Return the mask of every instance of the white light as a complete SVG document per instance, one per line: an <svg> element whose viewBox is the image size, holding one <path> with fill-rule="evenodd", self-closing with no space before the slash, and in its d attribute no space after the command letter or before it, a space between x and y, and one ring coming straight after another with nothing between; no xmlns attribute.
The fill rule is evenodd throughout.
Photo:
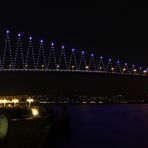
<svg viewBox="0 0 148 148"><path fill-rule="evenodd" d="M126 68L123 68L123 71L126 71Z"/></svg>
<svg viewBox="0 0 148 148"><path fill-rule="evenodd" d="M100 55L100 59L103 59L102 55L101 57Z"/></svg>
<svg viewBox="0 0 148 148"><path fill-rule="evenodd" d="M33 117L34 116L38 116L39 114L39 113L38 109L34 108L32 108L31 110L32 112Z"/></svg>
<svg viewBox="0 0 148 148"><path fill-rule="evenodd" d="M11 32L8 30L5 32L8 34Z"/></svg>
<svg viewBox="0 0 148 148"><path fill-rule="evenodd" d="M43 40L40 40L40 43L43 43Z"/></svg>
<svg viewBox="0 0 148 148"><path fill-rule="evenodd" d="M32 37L29 37L29 40L32 40Z"/></svg>
<svg viewBox="0 0 148 148"><path fill-rule="evenodd" d="M114 68L112 66L111 70L114 71Z"/></svg>
<svg viewBox="0 0 148 148"><path fill-rule="evenodd" d="M85 66L86 70L90 69L89 68L89 66Z"/></svg>
<svg viewBox="0 0 148 148"><path fill-rule="evenodd" d="M52 41L51 46L54 46L54 43Z"/></svg>
<svg viewBox="0 0 148 148"><path fill-rule="evenodd" d="M145 70L142 72L145 74L148 72Z"/></svg>
<svg viewBox="0 0 148 148"><path fill-rule="evenodd" d="M62 46L62 49L64 49L64 46Z"/></svg>
<svg viewBox="0 0 148 148"><path fill-rule="evenodd" d="M19 100L17 99L13 99L12 102L17 103L19 103Z"/></svg>
<svg viewBox="0 0 148 148"><path fill-rule="evenodd" d="M138 70L135 69L132 71L136 72Z"/></svg>

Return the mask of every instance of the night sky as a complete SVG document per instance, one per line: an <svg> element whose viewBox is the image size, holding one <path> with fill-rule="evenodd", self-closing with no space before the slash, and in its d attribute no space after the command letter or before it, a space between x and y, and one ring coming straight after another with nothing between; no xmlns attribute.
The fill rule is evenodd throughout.
<svg viewBox="0 0 148 148"><path fill-rule="evenodd" d="M143 65L147 67L147 57L148 43L147 45L148 37L147 33L148 31L148 27L147 19L148 9L144 8L139 5L135 6L126 2L122 3L121 2L117 3L112 2L108 3L104 2L94 3L88 5L88 3L76 3L71 2L67 3L62 1L63 2L31 1L22 1L18 2L15 1L11 2L6 2L1 4L0 17L0 32L4 31L5 29L10 28L14 32L22 32L26 35L32 34L38 42L42 37L46 41L54 41L59 44L63 44L70 49L74 47L75 48L80 50L84 50L97 53L97 55L102 55L108 58L112 58L116 60L120 59L124 61L138 66Z"/></svg>

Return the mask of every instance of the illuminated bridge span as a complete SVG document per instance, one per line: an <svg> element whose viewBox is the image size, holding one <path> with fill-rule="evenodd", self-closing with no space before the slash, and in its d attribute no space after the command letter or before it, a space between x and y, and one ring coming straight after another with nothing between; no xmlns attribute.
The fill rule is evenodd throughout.
<svg viewBox="0 0 148 148"><path fill-rule="evenodd" d="M148 76L148 70L141 67L137 67L134 65L128 65L127 63L121 64L123 62L119 61L113 62L112 59L108 59L106 62L102 56L98 57L92 53L88 54L84 51L80 52L74 49L68 50L67 51L63 45L59 48L55 47L54 43L53 42L48 45L42 40L41 39L39 45L33 44L33 39L30 35L26 42L26 39L22 40L22 34L20 33L17 34L17 38L10 38L10 32L11 31L7 30L5 36L4 44L0 42L0 71L37 71L70 72L76 72L93 73L97 73L116 74L131 75Z"/></svg>

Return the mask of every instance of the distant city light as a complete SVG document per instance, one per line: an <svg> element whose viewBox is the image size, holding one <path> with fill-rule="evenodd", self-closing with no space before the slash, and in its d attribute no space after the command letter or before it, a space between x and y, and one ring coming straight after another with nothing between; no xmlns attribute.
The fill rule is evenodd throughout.
<svg viewBox="0 0 148 148"><path fill-rule="evenodd" d="M62 49L64 49L64 46L62 46Z"/></svg>
<svg viewBox="0 0 148 148"><path fill-rule="evenodd" d="M100 59L103 59L102 55L101 57L100 55Z"/></svg>
<svg viewBox="0 0 148 148"><path fill-rule="evenodd" d="M8 104L8 100L4 98L5 99L0 100L0 104L4 104L4 108L6 105L7 102Z"/></svg>
<svg viewBox="0 0 148 148"><path fill-rule="evenodd" d="M40 40L40 43L43 43L43 40Z"/></svg>
<svg viewBox="0 0 148 148"><path fill-rule="evenodd" d="M94 54L91 54L91 57L94 57Z"/></svg>
<svg viewBox="0 0 148 148"><path fill-rule="evenodd" d="M51 46L54 46L54 43L52 41Z"/></svg>
<svg viewBox="0 0 148 148"><path fill-rule="evenodd" d="M22 34L18 33L18 37L22 36L20 35Z"/></svg>
<svg viewBox="0 0 148 148"><path fill-rule="evenodd" d="M114 71L114 68L112 66L111 70Z"/></svg>
<svg viewBox="0 0 148 148"><path fill-rule="evenodd" d="M29 40L32 40L32 37L29 37Z"/></svg>
<svg viewBox="0 0 148 148"><path fill-rule="evenodd" d="M85 69L88 70L89 68L89 66L85 66Z"/></svg>
<svg viewBox="0 0 148 148"><path fill-rule="evenodd" d="M13 99L12 101L14 104L15 107L17 102L18 104L19 102L19 100L18 99Z"/></svg>

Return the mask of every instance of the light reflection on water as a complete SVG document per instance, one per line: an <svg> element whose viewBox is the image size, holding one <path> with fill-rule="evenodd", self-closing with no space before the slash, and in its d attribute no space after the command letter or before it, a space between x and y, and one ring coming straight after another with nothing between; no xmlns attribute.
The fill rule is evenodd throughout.
<svg viewBox="0 0 148 148"><path fill-rule="evenodd" d="M69 105L68 108L69 111L71 116L71 129L69 133L64 134L60 134L56 136L56 141L55 139L51 147L57 148L55 147L68 148L74 148L78 147L91 148L127 148L147 148L148 146L148 139L147 141L148 133L148 105L139 104L126 104L122 105L118 104L119 105Z"/></svg>

